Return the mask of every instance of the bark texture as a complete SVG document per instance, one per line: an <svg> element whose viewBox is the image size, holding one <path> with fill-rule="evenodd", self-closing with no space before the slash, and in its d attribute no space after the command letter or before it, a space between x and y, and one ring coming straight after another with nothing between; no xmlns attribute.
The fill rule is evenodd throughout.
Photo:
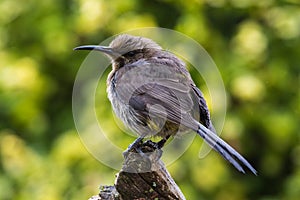
<svg viewBox="0 0 300 200"><path fill-rule="evenodd" d="M117 175L114 186L104 186L100 187L100 193L97 195L90 198L90 200L134 200L132 199L140 200L153 199L157 200L172 199L185 200L185 198L181 191L174 181L161 160L162 151L156 148L156 144L149 140L139 144L138 147L123 154L125 159L121 170Z"/></svg>

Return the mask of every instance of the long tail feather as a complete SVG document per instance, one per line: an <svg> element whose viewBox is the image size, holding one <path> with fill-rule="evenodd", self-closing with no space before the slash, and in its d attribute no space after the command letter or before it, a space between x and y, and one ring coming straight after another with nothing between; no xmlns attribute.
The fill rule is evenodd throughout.
<svg viewBox="0 0 300 200"><path fill-rule="evenodd" d="M246 173L241 165L242 164L248 168L253 174L257 175L257 172L245 158L241 155L234 149L214 133L201 124L199 122L199 127L197 131L197 132L212 148L218 152L238 170L243 173Z"/></svg>

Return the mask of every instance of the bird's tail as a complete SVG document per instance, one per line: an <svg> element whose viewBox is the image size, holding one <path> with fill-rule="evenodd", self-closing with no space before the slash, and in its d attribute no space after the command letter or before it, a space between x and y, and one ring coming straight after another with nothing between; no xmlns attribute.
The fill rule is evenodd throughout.
<svg viewBox="0 0 300 200"><path fill-rule="evenodd" d="M197 131L196 131L213 149L218 152L238 170L243 173L245 173L244 169L243 169L242 165L246 166L253 174L257 175L257 172L245 158L241 155L234 149L210 130L206 128L206 127L199 123L199 126Z"/></svg>

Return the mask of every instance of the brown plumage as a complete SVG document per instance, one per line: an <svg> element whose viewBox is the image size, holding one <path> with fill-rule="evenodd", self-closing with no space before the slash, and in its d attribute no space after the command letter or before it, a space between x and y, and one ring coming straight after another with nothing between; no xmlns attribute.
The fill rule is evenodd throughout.
<svg viewBox="0 0 300 200"><path fill-rule="evenodd" d="M164 50L157 44L153 41L147 38L128 35L120 35L113 40L108 47L88 45L75 48L75 50L97 50L103 52L111 59L113 68L107 79L107 87L108 97L116 114L129 128L140 136L139 140L147 136L158 136L163 138L161 145L171 136L190 130L194 131L199 135L215 150L221 154L224 158L230 162L240 171L244 173L243 164L256 175L256 170L243 157L224 141L218 137L212 124L206 102L201 92L196 86L186 68L185 63L173 54Z"/></svg>

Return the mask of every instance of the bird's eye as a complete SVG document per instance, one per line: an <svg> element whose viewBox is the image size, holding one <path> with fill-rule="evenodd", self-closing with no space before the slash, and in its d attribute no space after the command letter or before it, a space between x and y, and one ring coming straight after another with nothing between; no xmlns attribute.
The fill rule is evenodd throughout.
<svg viewBox="0 0 300 200"><path fill-rule="evenodd" d="M135 55L135 51L131 51L126 54L130 57L133 57Z"/></svg>

